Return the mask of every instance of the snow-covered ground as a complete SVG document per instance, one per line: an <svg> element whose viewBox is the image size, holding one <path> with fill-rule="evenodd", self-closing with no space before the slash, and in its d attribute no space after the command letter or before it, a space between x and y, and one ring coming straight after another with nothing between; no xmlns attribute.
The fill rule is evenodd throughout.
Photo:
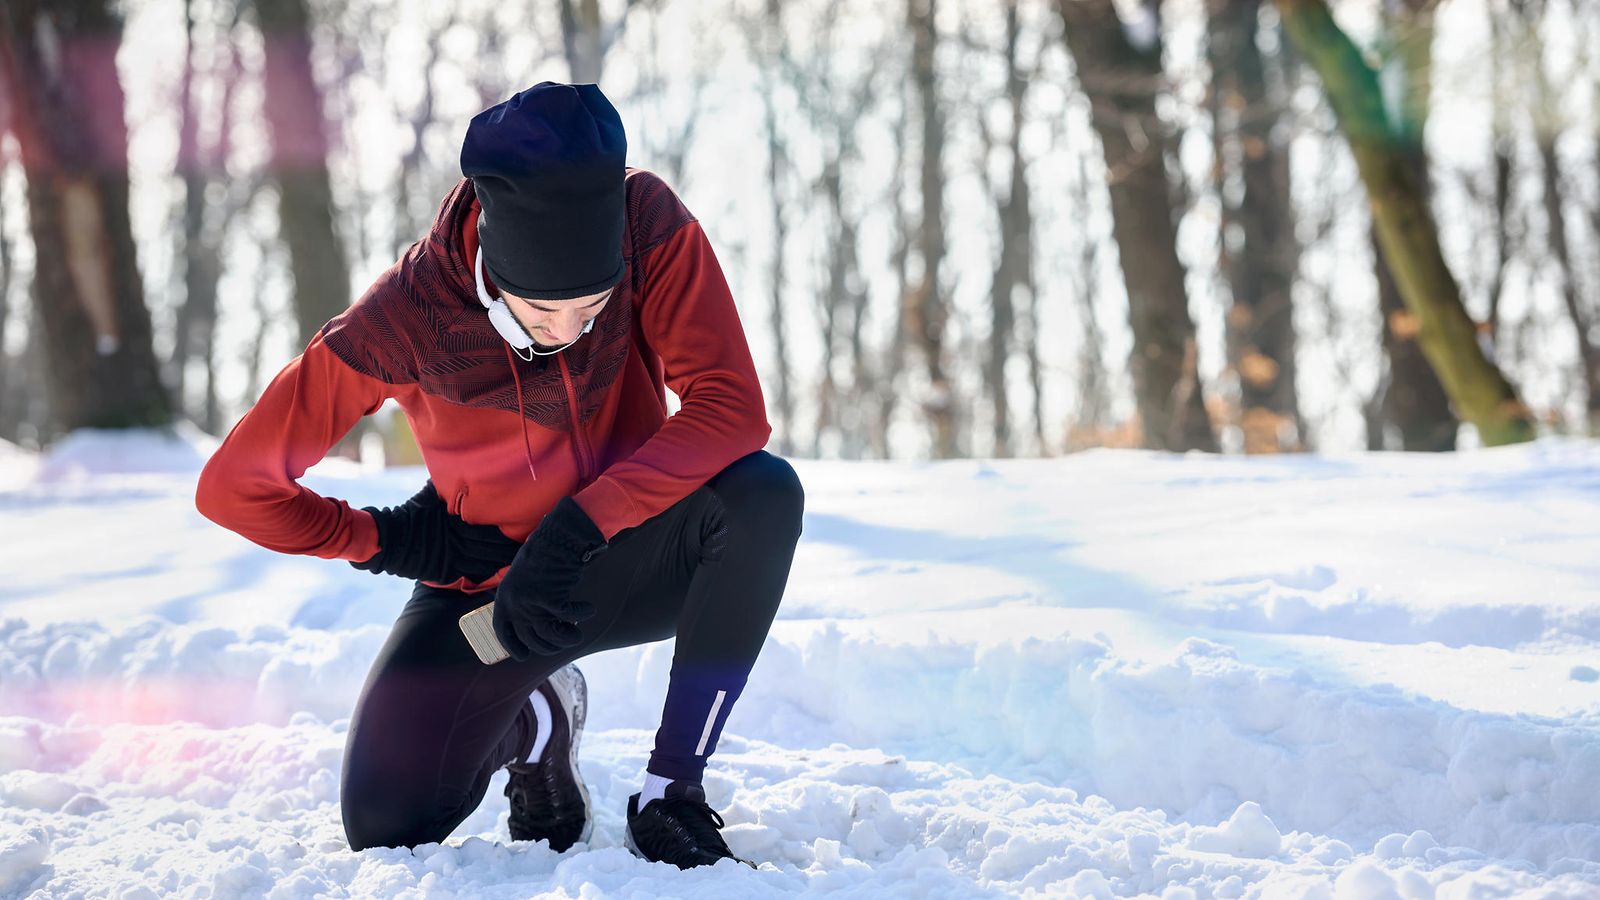
<svg viewBox="0 0 1600 900"><path fill-rule="evenodd" d="M682 872L636 860L620 845L624 799L636 788L664 692L671 642L586 659L592 706L581 759L599 817L592 844L563 854L508 840L501 774L481 807L446 845L350 853L343 841L336 796L344 729L359 686L408 588L334 562L276 556L202 520L191 504L202 444L84 435L42 460L0 447L0 897L655 896L731 897L832 893L865 897L1082 896L1378 898L1600 897L1600 444L1564 441L1447 456L1368 455L1248 459L1096 451L1059 460L928 464L797 462L808 491L807 524L780 620L732 718L706 783L735 850L763 865ZM424 479L421 471L322 467L308 483L361 505L402 501Z"/></svg>

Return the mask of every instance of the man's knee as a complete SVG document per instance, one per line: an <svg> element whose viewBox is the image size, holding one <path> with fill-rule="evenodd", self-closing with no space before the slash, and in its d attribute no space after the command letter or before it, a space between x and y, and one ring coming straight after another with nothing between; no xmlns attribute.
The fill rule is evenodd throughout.
<svg viewBox="0 0 1600 900"><path fill-rule="evenodd" d="M442 840L446 835L436 834L437 810L424 808L408 800L400 790L354 790L347 783L341 797L341 812L347 840L352 850L357 851L377 847L413 847Z"/></svg>
<svg viewBox="0 0 1600 900"><path fill-rule="evenodd" d="M758 451L733 462L712 481L712 488L725 507L744 526L759 523L776 529L775 535L797 540L800 534L804 507L804 490L794 469L786 460L765 451Z"/></svg>
<svg viewBox="0 0 1600 900"><path fill-rule="evenodd" d="M411 847L443 840L449 833L449 801L431 779L425 778L391 754L399 752L398 746L365 742L347 746L340 788L341 813L348 844L356 851L374 847Z"/></svg>
<svg viewBox="0 0 1600 900"><path fill-rule="evenodd" d="M353 798L347 795L341 801L341 811L346 837L351 850L356 851L382 847L412 847L428 841L420 838L414 823L402 810L391 808L374 797Z"/></svg>
<svg viewBox="0 0 1600 900"><path fill-rule="evenodd" d="M353 816L347 807L344 817L345 832L350 849L355 852L376 848L410 848L426 842L412 840L410 834L403 834L392 829L383 827L381 823L365 821L357 814Z"/></svg>

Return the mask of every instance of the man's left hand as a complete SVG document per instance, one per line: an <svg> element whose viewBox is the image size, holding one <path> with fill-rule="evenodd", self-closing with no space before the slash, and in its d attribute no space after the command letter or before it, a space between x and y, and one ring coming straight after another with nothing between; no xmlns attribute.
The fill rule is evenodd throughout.
<svg viewBox="0 0 1600 900"><path fill-rule="evenodd" d="M579 643L582 635L576 625L594 615L594 605L571 598L585 564L608 546L597 526L574 500L566 496L547 514L519 551L497 589L492 616L495 633L512 658L522 662L534 654L554 655Z"/></svg>
<svg viewBox="0 0 1600 900"><path fill-rule="evenodd" d="M367 560L349 562L356 569L442 584L462 578L476 582L484 581L509 564L520 550L520 545L494 525L470 523L450 511L429 479L418 493L400 506L386 508L366 507L377 529L379 550Z"/></svg>

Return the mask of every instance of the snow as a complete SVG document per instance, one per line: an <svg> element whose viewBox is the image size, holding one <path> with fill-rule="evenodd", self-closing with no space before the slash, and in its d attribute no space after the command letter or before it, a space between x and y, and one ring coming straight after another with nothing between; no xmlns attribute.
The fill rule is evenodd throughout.
<svg viewBox="0 0 1600 900"><path fill-rule="evenodd" d="M185 421L171 430L147 430L125 431L94 429L82 429L72 433L54 445L38 467L36 478L43 483L74 481L94 481L98 476L146 473L198 473L216 442ZM6 458L0 454L0 465Z"/></svg>
<svg viewBox="0 0 1600 900"><path fill-rule="evenodd" d="M193 478L210 445L200 436L77 434L40 459L7 446L0 464L0 897L743 897L827 894L867 897L1455 898L1600 896L1600 443L1565 440L1446 456L1364 455L1251 459L1098 451L1056 460L925 463L796 462L809 495L805 532L779 619L706 777L732 848L762 865L681 872L636 860L622 846L623 808L648 755L670 664L670 641L585 659L592 706L581 758L598 817L593 841L563 854L508 838L502 776L450 841L414 850L348 851L339 821L338 782L349 712L407 586L327 561L277 556L210 524L192 509ZM360 505L398 502L413 493L424 473L325 464L307 484Z"/></svg>

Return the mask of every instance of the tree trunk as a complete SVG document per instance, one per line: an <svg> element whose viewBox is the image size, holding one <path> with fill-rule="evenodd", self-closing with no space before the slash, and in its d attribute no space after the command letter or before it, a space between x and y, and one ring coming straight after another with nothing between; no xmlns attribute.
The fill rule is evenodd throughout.
<svg viewBox="0 0 1600 900"><path fill-rule="evenodd" d="M423 79L420 97L408 120L413 143L402 157L395 182L395 212L390 244L390 255L398 259L411 244L424 235L431 224L433 196L424 174L427 129L436 122L436 93L432 74L444 41L443 33L459 24L453 16L443 26L428 36L428 48L419 63ZM421 209L413 209L413 181L418 182L424 201Z"/></svg>
<svg viewBox="0 0 1600 900"><path fill-rule="evenodd" d="M785 317L784 291L786 286L787 218L783 190L783 177L786 160L777 117L774 80L769 79L763 96L768 157L768 199L771 205L773 241L770 275L770 325L773 339L776 375L775 418L778 453L784 455L792 454L794 443L794 404ZM769 15L776 16L777 6L769 6Z"/></svg>
<svg viewBox="0 0 1600 900"><path fill-rule="evenodd" d="M1491 359L1497 359L1499 333L1501 322L1501 305L1506 271L1511 255L1511 229L1510 212L1512 161L1514 146L1510 118L1516 80L1514 70L1510 63L1510 49L1506 43L1500 14L1490 14L1489 19L1490 32L1491 98L1491 129L1494 164L1493 202L1495 214L1495 229L1494 236L1496 253L1489 281L1487 312L1484 327Z"/></svg>
<svg viewBox="0 0 1600 900"><path fill-rule="evenodd" d="M1037 290L1031 290L1024 296L1023 313L1025 318L1027 339L1024 345L1024 353L1031 400L1030 415L1036 454L1040 456L1052 456L1046 432L1043 392L1044 380L1044 366L1041 353L1041 343L1043 336L1039 327L1039 315L1040 305Z"/></svg>
<svg viewBox="0 0 1600 900"><path fill-rule="evenodd" d="M913 310L914 296L910 280L909 259L913 236L905 200L905 173L909 159L910 89L903 81L900 86L900 113L893 129L895 156L889 195L893 203L893 240L890 263L895 276L896 306L882 366L873 384L876 401L876 421L871 437L873 451L878 458L890 458L892 448L890 437L899 399L899 388L911 324L915 317Z"/></svg>
<svg viewBox="0 0 1600 900"><path fill-rule="evenodd" d="M1600 350L1592 335L1594 322L1580 291L1566 234L1567 224L1563 202L1560 167L1556 147L1558 134L1541 132L1537 138L1543 171L1543 199L1551 255L1561 274L1561 295L1576 337L1577 353L1585 390L1584 431L1592 436L1600 436ZM1541 83L1541 92L1548 100L1550 92L1548 84Z"/></svg>
<svg viewBox="0 0 1600 900"><path fill-rule="evenodd" d="M1455 450L1460 421L1450 408L1449 397L1417 341L1416 319L1406 308L1374 222L1371 236L1388 374L1377 404L1384 424L1398 430L1404 451L1441 452ZM1431 183L1424 138L1430 107L1432 80L1432 12L1418 0L1409 0L1406 6L1386 6L1386 30L1392 46L1391 55L1383 64L1391 73L1399 116L1394 125L1394 152L1402 159L1420 189L1424 205L1431 200Z"/></svg>
<svg viewBox="0 0 1600 900"><path fill-rule="evenodd" d="M601 77L606 49L602 19L598 0L560 0L560 14L564 49L572 83L598 83Z"/></svg>
<svg viewBox="0 0 1600 900"><path fill-rule="evenodd" d="M1488 311L1483 326L1487 337L1490 359L1497 359L1505 276L1511 255L1510 203L1512 166L1511 153L1511 139L1507 137L1496 137L1494 153L1494 203L1496 219L1495 236L1496 255L1488 293Z"/></svg>
<svg viewBox="0 0 1600 900"><path fill-rule="evenodd" d="M1295 333L1291 295L1299 257L1290 188L1288 148L1279 125L1283 103L1268 91L1266 64L1257 46L1260 0L1209 0L1208 57L1211 66L1214 143L1217 153L1215 174L1222 203L1221 266L1231 289L1231 307L1226 317L1228 362L1239 383L1239 422L1245 453L1272 453L1299 449L1302 444L1296 389Z"/></svg>
<svg viewBox="0 0 1600 900"><path fill-rule="evenodd" d="M187 409L187 370L193 344L197 343L195 320L199 313L199 293L194 284L198 271L200 235L203 224L205 200L204 182L199 163L198 123L194 108L195 26L193 0L183 0L185 45L178 101L180 119L177 167L184 184L183 231L178 252L183 265L184 300L177 310L173 347L168 367L169 377L177 407L181 412Z"/></svg>
<svg viewBox="0 0 1600 900"><path fill-rule="evenodd" d="M637 7L639 0L624 0L616 18L609 23L604 20L599 0L558 0L564 52L568 65L570 80L574 83L598 83L602 75L607 54L623 35L629 16Z"/></svg>
<svg viewBox="0 0 1600 900"><path fill-rule="evenodd" d="M831 430L844 441L843 409L835 371L841 319L852 307L848 284L853 257L855 240L852 225L846 221L841 170L843 148L836 144L825 150L828 154L818 183L831 221L826 252L827 285L821 296L822 342L821 376L818 389L818 404L811 444L812 457L822 457L825 435Z"/></svg>
<svg viewBox="0 0 1600 900"><path fill-rule="evenodd" d="M129 218L129 190L124 99L115 64L123 25L106 0L80 0L43 4L35 0L12 0L0 9L0 61L10 92L14 131L21 148L36 261L34 292L36 316L46 350L48 387L55 423L64 430L86 427L118 428L168 425L172 418L170 398L160 382Z"/></svg>
<svg viewBox="0 0 1600 900"><path fill-rule="evenodd" d="M841 210L837 242L841 250L847 254L846 266L849 307L849 353L855 402L851 403L847 414L840 417L843 424L841 455L847 459L862 459L869 451L871 424L866 404L879 380L870 364L866 328L869 290L861 273L859 238L856 222L846 220Z"/></svg>
<svg viewBox="0 0 1600 900"><path fill-rule="evenodd" d="M860 123L872 106L879 68L890 54L876 52L866 72L841 82L842 69L832 63L839 58L838 1L823 8L814 39L814 67L801 71L787 53L783 29L779 27L777 0L769 0L768 23L774 26L763 31L765 58L776 57L776 69L789 73L787 81L814 134L821 168L809 191L821 199L819 228L825 239L821 257L826 280L817 300L822 350L810 449L813 458L832 452L846 459L859 459L866 453L873 424L868 414L876 378L865 335L866 292L861 274L857 205L847 201L847 174L859 160L857 141Z"/></svg>
<svg viewBox="0 0 1600 900"><path fill-rule="evenodd" d="M1366 188L1381 247L1409 313L1415 318L1418 342L1460 415L1475 425L1484 444L1496 445L1531 439L1535 435L1532 417L1505 376L1485 356L1477 341L1477 328L1463 306L1459 287L1444 260L1424 189L1395 141L1396 133L1388 121L1377 75L1365 62L1361 53L1334 21L1323 0L1275 0L1292 40L1318 73L1351 148Z"/></svg>
<svg viewBox="0 0 1600 900"><path fill-rule="evenodd" d="M1547 237L1550 259L1559 270L1561 278L1561 296L1576 337L1576 348L1585 392L1583 431L1592 436L1600 436L1600 347L1596 343L1594 311L1583 296L1574 259L1569 245L1565 198L1580 192L1565 190L1557 147L1561 134L1560 95L1541 55L1527 60L1529 78L1534 92L1532 111L1542 172L1542 203L1547 225ZM1527 34L1537 36L1538 26L1534 18L1548 13L1544 2L1520 7L1517 12L1524 18ZM1597 231L1591 238L1600 237Z"/></svg>
<svg viewBox="0 0 1600 900"><path fill-rule="evenodd" d="M1025 306L1033 290L1032 257L1032 215L1025 159L1022 149L1021 135L1025 121L1028 80L1018 65L1018 44L1021 30L1017 0L1005 0L1006 31L1005 54L1007 71L1006 96L1010 114L1010 130L1006 147L1010 165L1010 184L1003 199L996 197L1001 247L991 286L991 326L985 374L993 412L992 427L993 457L1014 456L1015 450L1007 388L1006 368L1013 349L1017 319L1016 300L1023 299Z"/></svg>
<svg viewBox="0 0 1600 900"><path fill-rule="evenodd" d="M960 454L952 380L946 370L945 335L949 314L941 276L945 252L943 151L945 138L944 118L935 63L939 37L937 30L937 0L908 0L908 26L912 33L912 64L911 79L918 101L920 146L920 218L914 243L921 266L920 280L912 286L910 336L922 356L929 383L923 409L930 427L932 457L938 459L953 458Z"/></svg>
<svg viewBox="0 0 1600 900"><path fill-rule="evenodd" d="M1076 265L1071 267L1072 289L1079 310L1080 348L1075 364L1076 382L1075 413L1066 433L1064 448L1068 452L1106 445L1111 431L1111 386L1103 351L1105 341L1096 309L1100 280L1099 276L1101 245L1095 236L1079 232L1075 237ZM1077 161L1068 208L1075 211L1079 221L1087 220L1092 204L1092 192L1099 186L1091 174L1092 161L1080 156ZM1043 386L1036 384L1037 393ZM1043 379L1036 375L1036 383Z"/></svg>
<svg viewBox="0 0 1600 900"><path fill-rule="evenodd" d="M1455 450L1459 421L1450 409L1448 396L1418 343L1416 317L1407 310L1392 271L1384 258L1375 227L1371 235L1381 317L1382 342L1388 369L1383 388L1376 399L1380 442L1373 449L1384 449L1390 444L1383 434L1385 424L1398 431L1402 450L1416 452L1443 452ZM1416 163L1425 171L1425 162L1420 156Z"/></svg>
<svg viewBox="0 0 1600 900"><path fill-rule="evenodd" d="M269 170L279 189L280 234L289 251L292 287L300 344L305 346L324 324L346 308L350 299L349 271L342 241L334 226L335 215L328 165L329 141L321 91L313 77L310 58L311 21L305 0L254 0L265 48L264 102L271 153Z"/></svg>
<svg viewBox="0 0 1600 900"><path fill-rule="evenodd" d="M225 227L206 228L207 190L225 160L230 124L230 114L234 73L229 71L221 107L222 122L216 152L208 153L200 149L198 136L200 115L192 89L195 73L193 0L185 0L186 51L180 91L178 168L184 183L183 230L181 256L185 300L178 309L170 367L174 396L180 409L190 408L187 376L192 362L199 361L205 379L197 415L191 415L207 433L218 433L222 426L214 375L218 284L221 274L220 243Z"/></svg>
<svg viewBox="0 0 1600 900"><path fill-rule="evenodd" d="M1130 365L1146 448L1174 451L1217 449L1199 382L1195 331L1188 307L1184 269L1177 255L1175 218L1165 166L1168 140L1156 110L1156 98L1165 85L1158 28L1145 46L1136 47L1128 38L1112 0L1058 0L1067 44L1076 66L1079 83L1090 101L1093 123L1103 149L1113 218L1113 230L1129 301L1129 317L1134 339Z"/></svg>

